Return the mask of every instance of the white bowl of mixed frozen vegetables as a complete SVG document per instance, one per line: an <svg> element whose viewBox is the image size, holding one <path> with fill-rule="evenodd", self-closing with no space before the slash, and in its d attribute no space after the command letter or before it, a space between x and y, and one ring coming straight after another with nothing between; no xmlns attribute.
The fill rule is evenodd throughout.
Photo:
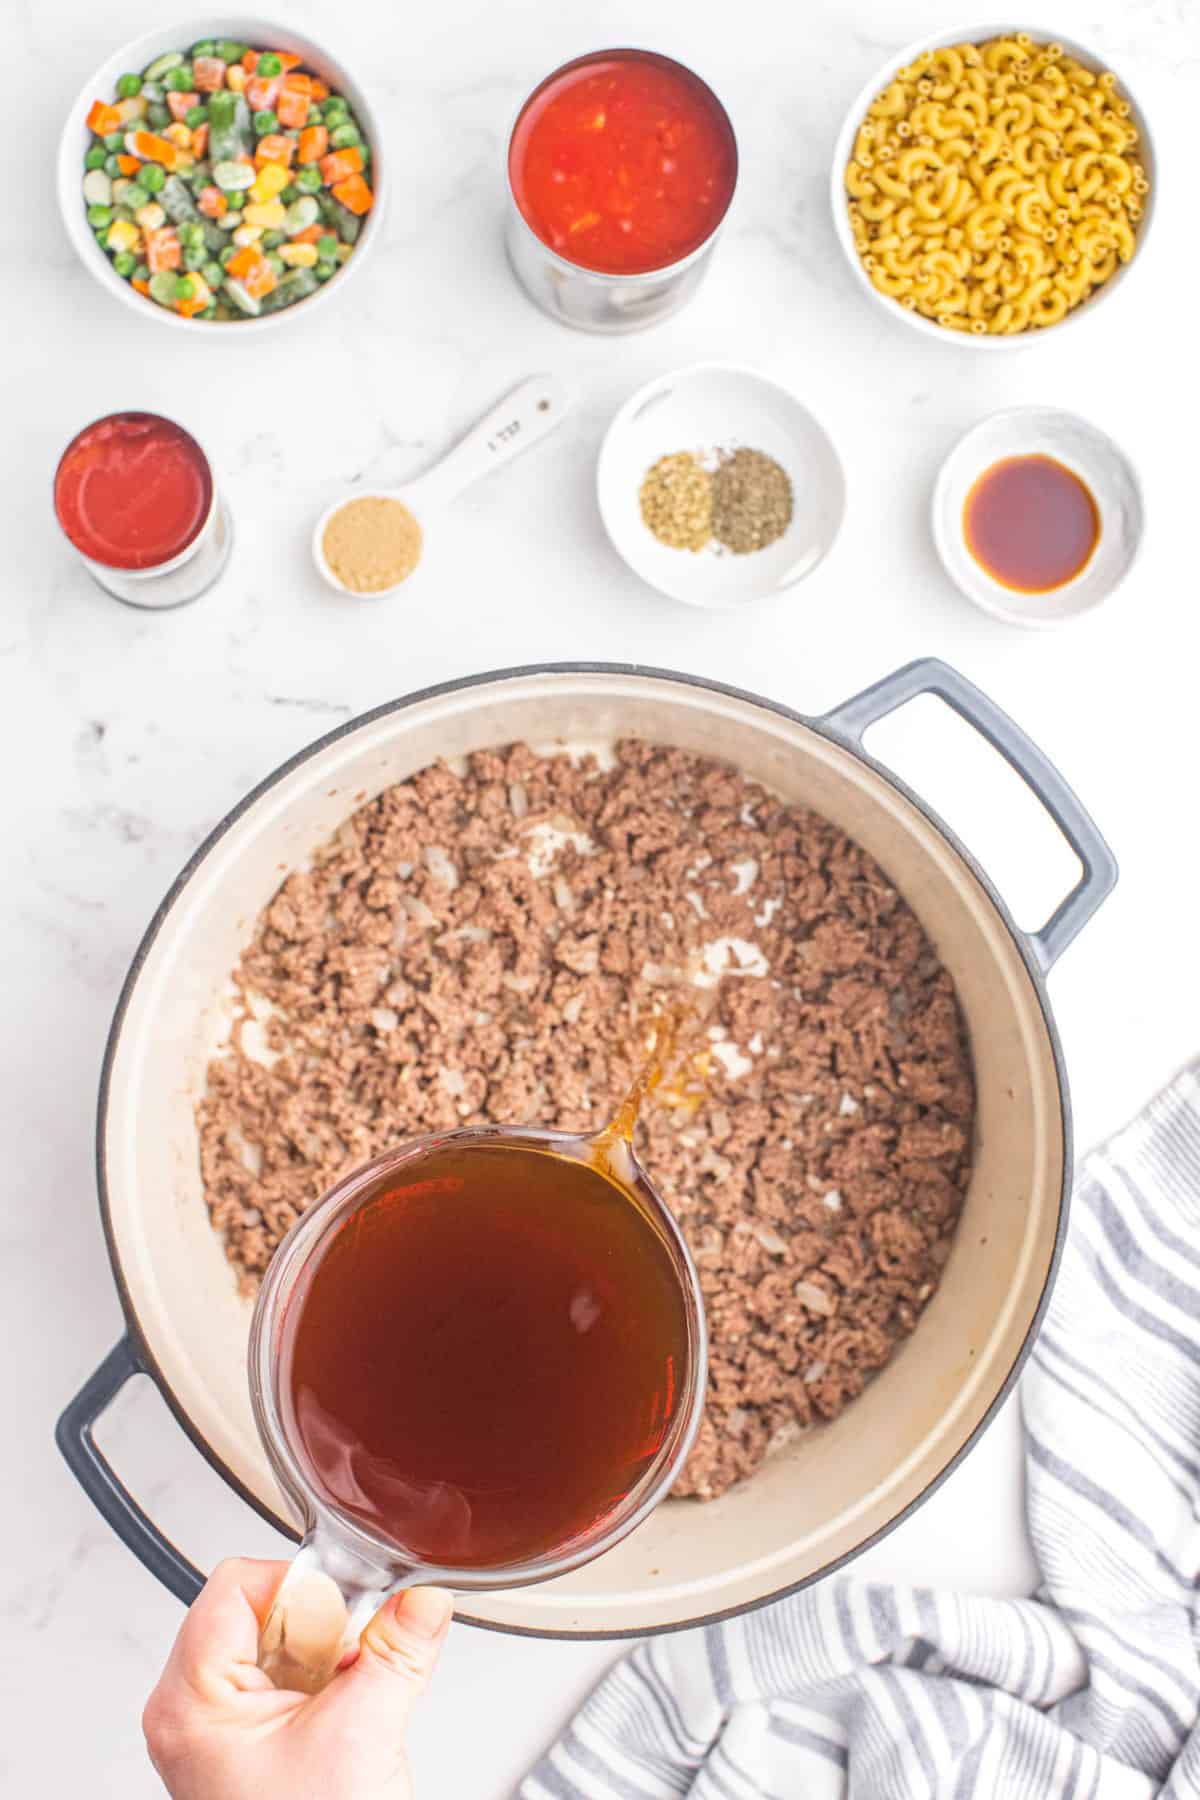
<svg viewBox="0 0 1200 1800"><path fill-rule="evenodd" d="M58 150L58 194L65 227L82 261L108 290L146 315L179 329L206 332L232 323L263 330L340 293L379 235L386 188L374 113L359 87L323 46L292 28L263 19L225 19L181 24L145 36L119 50L90 78L68 118Z"/></svg>

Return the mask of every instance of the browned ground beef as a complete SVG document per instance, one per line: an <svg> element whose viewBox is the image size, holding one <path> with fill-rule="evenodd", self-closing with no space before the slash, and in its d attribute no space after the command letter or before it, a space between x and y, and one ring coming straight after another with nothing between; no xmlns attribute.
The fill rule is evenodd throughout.
<svg viewBox="0 0 1200 1800"><path fill-rule="evenodd" d="M596 1129L610 1117L636 1069L645 1020L668 986L703 970L706 945L736 939L713 986L689 1103L679 1086L644 1115L641 1160L685 1228L701 1273L712 1340L706 1420L677 1492L712 1497L755 1469L779 1434L838 1415L913 1328L944 1267L969 1175L974 1099L970 1059L954 988L912 911L868 854L822 817L780 801L730 768L691 754L628 740L610 769L516 747L472 756L463 775L435 765L360 807L308 870L290 875L264 914L235 974L245 1006L228 1055L213 1061L198 1112L203 1176L211 1218L250 1293L287 1228L337 1177L379 1151L432 1129L485 1121Z"/></svg>

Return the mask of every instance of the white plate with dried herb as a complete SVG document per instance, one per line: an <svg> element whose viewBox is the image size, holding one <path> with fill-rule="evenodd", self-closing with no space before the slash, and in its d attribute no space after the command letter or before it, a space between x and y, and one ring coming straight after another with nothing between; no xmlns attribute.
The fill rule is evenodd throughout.
<svg viewBox="0 0 1200 1800"><path fill-rule="evenodd" d="M840 459L825 429L791 392L755 370L735 364L704 363L658 378L634 394L614 417L601 448L597 476L599 510L614 547L638 576L676 600L709 609L731 607L775 593L803 579L817 567L835 541L845 510L845 479Z"/></svg>

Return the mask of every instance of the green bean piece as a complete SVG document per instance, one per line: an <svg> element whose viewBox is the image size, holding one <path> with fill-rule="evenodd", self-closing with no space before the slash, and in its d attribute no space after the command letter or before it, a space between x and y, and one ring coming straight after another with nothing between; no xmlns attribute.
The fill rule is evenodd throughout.
<svg viewBox="0 0 1200 1800"><path fill-rule="evenodd" d="M106 151L113 153L123 153L125 148L125 130L118 131L107 134L103 140Z"/></svg>
<svg viewBox="0 0 1200 1800"><path fill-rule="evenodd" d="M181 52L173 51L162 54L143 70L143 81L158 82L170 71L182 65L184 59Z"/></svg>
<svg viewBox="0 0 1200 1800"><path fill-rule="evenodd" d="M359 237L362 227L362 219L331 198L331 203L325 215L334 227L342 244L354 244Z"/></svg>
<svg viewBox="0 0 1200 1800"><path fill-rule="evenodd" d="M362 136L357 126L348 122L337 127L331 132L330 139L331 148L337 150L361 144Z"/></svg>
<svg viewBox="0 0 1200 1800"><path fill-rule="evenodd" d="M183 255L183 265L186 270L198 272L202 270L207 259L207 249L203 246L185 248Z"/></svg>
<svg viewBox="0 0 1200 1800"><path fill-rule="evenodd" d="M199 215L192 195L182 180L176 174L171 174L165 181L160 194L160 202L172 223L179 224L184 221L195 221Z"/></svg>
<svg viewBox="0 0 1200 1800"><path fill-rule="evenodd" d="M206 219L203 223L203 240L210 257L215 257L224 247L227 240L227 235L222 222Z"/></svg>
<svg viewBox="0 0 1200 1800"><path fill-rule="evenodd" d="M285 207L290 206L297 197L298 192L293 183L289 183L280 193L278 197L280 201Z"/></svg>
<svg viewBox="0 0 1200 1800"><path fill-rule="evenodd" d="M169 110L165 105L153 103L147 108L146 121L149 127L156 130L163 130L173 121Z"/></svg>
<svg viewBox="0 0 1200 1800"><path fill-rule="evenodd" d="M274 111L268 109L255 112L253 116L253 124L256 134L260 137L276 134L278 130L279 121Z"/></svg>
<svg viewBox="0 0 1200 1800"><path fill-rule="evenodd" d="M323 259L319 259L314 268L318 280L323 283L329 279L337 272L338 266L336 262Z"/></svg>
<svg viewBox="0 0 1200 1800"><path fill-rule="evenodd" d="M166 174L161 165L153 163L146 163L140 171L138 177L138 183L150 193L154 194L160 192L164 188L166 180Z"/></svg>
<svg viewBox="0 0 1200 1800"><path fill-rule="evenodd" d="M210 301L208 305L201 310L199 314L194 316L204 320L211 320L217 318L218 312L215 301Z"/></svg>
<svg viewBox="0 0 1200 1800"><path fill-rule="evenodd" d="M95 230L106 229L112 223L114 215L112 208L106 205L97 204L88 206L86 217L89 225Z"/></svg>
<svg viewBox="0 0 1200 1800"><path fill-rule="evenodd" d="M167 72L164 84L167 89L179 92L190 92L193 88L193 71L190 63L183 63Z"/></svg>
<svg viewBox="0 0 1200 1800"><path fill-rule="evenodd" d="M222 90L213 94L209 103L210 135L208 149L209 160L214 165L223 162L235 162L253 149L253 134L250 110L243 96L228 90Z"/></svg>
<svg viewBox="0 0 1200 1800"><path fill-rule="evenodd" d="M237 246L229 243L220 253L218 259L223 270L238 252Z"/></svg>
<svg viewBox="0 0 1200 1800"><path fill-rule="evenodd" d="M117 254L113 259L113 267L116 273L125 279L129 279L134 273L137 265L135 256L126 250Z"/></svg>
<svg viewBox="0 0 1200 1800"><path fill-rule="evenodd" d="M222 293L237 309L241 313L251 316L258 316L262 309L260 300L249 294L242 283L226 274L222 286Z"/></svg>
<svg viewBox="0 0 1200 1800"><path fill-rule="evenodd" d="M148 203L151 198L148 191L139 181L131 184L122 197L123 204L129 208L134 214Z"/></svg>
<svg viewBox="0 0 1200 1800"><path fill-rule="evenodd" d="M306 165L298 170L292 184L300 195L315 195L320 189L322 184L320 174L316 165Z"/></svg>
<svg viewBox="0 0 1200 1800"><path fill-rule="evenodd" d="M277 250L279 246L287 241L287 232L276 229L271 229L264 232L263 237L259 240L261 249L265 252L269 252Z"/></svg>
<svg viewBox="0 0 1200 1800"><path fill-rule="evenodd" d="M329 126L347 121L349 117L349 109L346 101L339 96L333 95L322 104L322 111L324 120Z"/></svg>
<svg viewBox="0 0 1200 1800"><path fill-rule="evenodd" d="M272 52L266 52L259 56L255 71L256 75L264 79L270 79L282 74L282 64L278 55Z"/></svg>
<svg viewBox="0 0 1200 1800"><path fill-rule="evenodd" d="M316 291L319 284L313 270L308 268L296 268L288 272L271 293L263 297L262 312L274 312L305 298Z"/></svg>
<svg viewBox="0 0 1200 1800"><path fill-rule="evenodd" d="M151 276L149 283L150 295L157 303L170 307L176 298L176 289L177 277L170 271L159 271Z"/></svg>
<svg viewBox="0 0 1200 1800"><path fill-rule="evenodd" d="M323 123L323 117L319 105L312 103L310 105L306 121L306 126L313 127Z"/></svg>
<svg viewBox="0 0 1200 1800"><path fill-rule="evenodd" d="M198 104L186 112L184 122L190 129L194 130L207 121L208 114L206 105Z"/></svg>
<svg viewBox="0 0 1200 1800"><path fill-rule="evenodd" d="M116 82L116 93L119 99L132 98L138 96L142 86L142 78L139 74L127 73L121 75Z"/></svg>

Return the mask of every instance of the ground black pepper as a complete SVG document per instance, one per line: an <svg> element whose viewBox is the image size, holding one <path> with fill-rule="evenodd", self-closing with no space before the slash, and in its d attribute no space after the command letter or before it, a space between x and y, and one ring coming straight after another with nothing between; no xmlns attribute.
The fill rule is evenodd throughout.
<svg viewBox="0 0 1200 1800"><path fill-rule="evenodd" d="M713 476L712 533L723 546L737 554L763 549L783 535L792 520L793 502L791 482L782 467L762 451L741 447L731 452L722 452Z"/></svg>

